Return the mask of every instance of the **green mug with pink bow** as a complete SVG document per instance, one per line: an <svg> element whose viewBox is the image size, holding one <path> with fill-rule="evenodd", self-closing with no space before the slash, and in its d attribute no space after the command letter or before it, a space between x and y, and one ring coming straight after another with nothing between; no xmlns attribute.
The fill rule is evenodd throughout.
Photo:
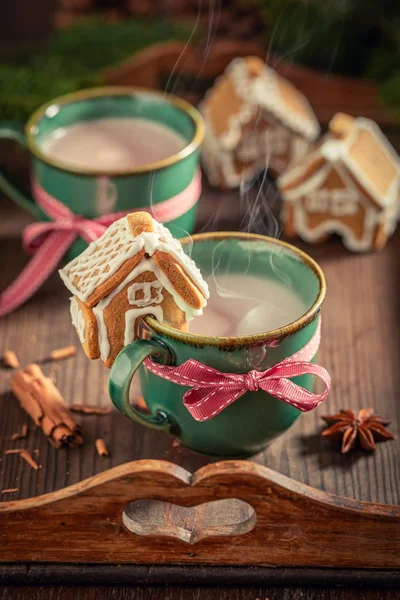
<svg viewBox="0 0 400 600"><path fill-rule="evenodd" d="M199 165L199 149L203 138L204 128L202 117L194 107L182 99L160 92L128 87L107 87L79 91L53 100L38 109L25 125L13 122L0 122L0 138L13 140L27 149L31 156L31 196L24 193L0 167L0 189L22 207L32 214L38 222L28 227L23 236L23 246L29 254L34 254L33 267L0 296L0 317L23 303L41 284L56 267L65 254L70 259L79 254L88 243L99 237L108 225L125 214L137 210L147 210L159 221L167 225L174 235L179 237L193 231L201 188Z"/></svg>
<svg viewBox="0 0 400 600"><path fill-rule="evenodd" d="M182 240L183 247L200 269L210 288L210 296L203 315L194 319L189 332L179 331L149 316L142 320L141 338L124 347L112 365L109 383L110 397L117 408L129 418L147 427L176 436L183 444L201 453L231 457L252 455L260 451L272 440L288 429L302 413L315 409L329 394L330 380L327 370L315 363L321 337L321 310L326 291L324 276L320 268L309 256L289 244L260 235L231 232L216 232L196 235ZM130 382L138 370L143 394L150 413L142 412L129 401ZM318 393L313 392L315 379L323 380L324 390Z"/></svg>

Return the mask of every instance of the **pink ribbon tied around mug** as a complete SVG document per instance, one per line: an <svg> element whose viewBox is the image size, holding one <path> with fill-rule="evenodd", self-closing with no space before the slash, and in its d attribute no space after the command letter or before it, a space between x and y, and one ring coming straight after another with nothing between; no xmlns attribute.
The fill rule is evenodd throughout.
<svg viewBox="0 0 400 600"><path fill-rule="evenodd" d="M327 370L309 361L314 357L319 346L321 325L320 320L317 329L310 342L295 354L264 371L253 370L246 374L224 373L200 363L194 359L190 359L178 367L157 364L149 359L145 360L144 365L152 373L179 385L191 387L184 395L183 400L185 406L196 421L205 421L215 416L239 398L249 391L256 391L260 389L304 412L314 409L326 398L330 390L331 380ZM295 383L290 379L302 375L312 375L322 380L325 385L324 391L319 394L311 393Z"/></svg>
<svg viewBox="0 0 400 600"><path fill-rule="evenodd" d="M198 200L201 190L201 175L199 170L187 187L177 195L157 204L152 207L144 207L106 215L93 219L89 219L76 215L66 206L46 192L37 181L33 182L32 189L38 205L52 221L46 222L39 222L28 225L23 232L23 249L33 257L17 278L0 296L0 317L10 313L33 295L57 267L61 259L77 237L82 237L88 244L99 238L112 223L132 212L143 211L150 212L159 222L166 223L177 218L189 210Z"/></svg>

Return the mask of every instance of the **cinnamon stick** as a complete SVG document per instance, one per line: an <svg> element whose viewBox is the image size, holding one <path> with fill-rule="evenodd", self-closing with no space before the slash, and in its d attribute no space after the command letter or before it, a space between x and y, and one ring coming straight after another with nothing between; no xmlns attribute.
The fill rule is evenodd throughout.
<svg viewBox="0 0 400 600"><path fill-rule="evenodd" d="M38 365L32 364L24 369L16 372L11 379L11 387L21 406L29 415L35 424L41 427L53 447L67 446L71 448L76 447L82 443L82 439L79 426L75 421L65 404L59 391L51 380L45 376Z"/></svg>
<svg viewBox="0 0 400 600"><path fill-rule="evenodd" d="M18 492L19 490L19 488L7 488L9 489L5 489L1 490L0 494L13 493Z"/></svg>
<svg viewBox="0 0 400 600"><path fill-rule="evenodd" d="M50 359L55 360L59 360L67 358L76 354L77 350L75 346L71 345L72 346L69 346L58 349L53 350L50 354Z"/></svg>
<svg viewBox="0 0 400 600"><path fill-rule="evenodd" d="M20 452L20 457L26 461L33 469L38 470L39 468L39 466L35 461L27 450L22 450L22 452Z"/></svg>
<svg viewBox="0 0 400 600"><path fill-rule="evenodd" d="M14 441L27 438L28 432L28 425L26 424L25 423L22 427L21 432L17 432L11 435L8 439L10 439Z"/></svg>
<svg viewBox="0 0 400 600"><path fill-rule="evenodd" d="M111 408L108 407L92 406L81 404L72 404L68 407L71 411L89 415L109 415L111 412Z"/></svg>
<svg viewBox="0 0 400 600"><path fill-rule="evenodd" d="M109 456L109 452L105 443L103 439L96 439L95 445L99 456Z"/></svg>
<svg viewBox="0 0 400 600"><path fill-rule="evenodd" d="M14 351L10 350L8 350L4 352L3 357L3 363L6 367L15 369L19 368L20 364L17 356Z"/></svg>

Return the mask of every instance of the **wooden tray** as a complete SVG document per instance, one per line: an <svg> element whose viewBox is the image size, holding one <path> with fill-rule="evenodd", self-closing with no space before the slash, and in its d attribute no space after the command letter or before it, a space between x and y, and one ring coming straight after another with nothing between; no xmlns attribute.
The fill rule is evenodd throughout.
<svg viewBox="0 0 400 600"><path fill-rule="evenodd" d="M215 461L173 444L172 438L138 427L114 410L109 416L81 416L85 442L79 450L52 450L40 431L31 429L28 439L14 442L6 438L28 420L9 391L9 373L1 370L0 425L0 489L19 487L18 494L0 496L0 578L22 582L45 576L49 580L131 581L190 580L197 581L265 581L346 581L364 577L363 581L399 582L400 550L399 390L400 378L398 255L400 251L400 231L382 253L367 255L349 254L336 239L322 246L304 247L321 263L328 280L328 295L324 311L323 338L320 362L332 372L333 390L325 405L297 421L290 431L250 461ZM13 348L23 364L45 358L53 348L77 342L70 321L66 291L55 275L29 303L0 322L1 349ZM334 444L321 438L321 414L334 412L344 406L356 409L371 406L393 420L390 428L397 440L379 444L373 454L358 451L343 457ZM107 405L107 371L101 363L88 361L79 349L77 356L59 363L43 364L43 370L54 378L67 401ZM15 235L24 216L5 202L0 205L0 252L7 257L0 273L0 290L16 275L26 260ZM216 194L205 188L202 205L203 224L211 204L214 211L213 230L238 226L240 209L230 222L225 216L235 194ZM36 473L16 455L3 455L5 449L18 446L37 451L41 467ZM103 437L111 450L110 458L99 458L93 446L96 438ZM130 522L124 525L122 513L130 502ZM223 504L206 505L219 499Z"/></svg>

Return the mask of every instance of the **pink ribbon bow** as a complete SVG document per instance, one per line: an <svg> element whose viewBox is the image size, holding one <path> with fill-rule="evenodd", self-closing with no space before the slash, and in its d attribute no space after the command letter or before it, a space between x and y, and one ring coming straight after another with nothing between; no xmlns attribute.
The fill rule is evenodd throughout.
<svg viewBox="0 0 400 600"><path fill-rule="evenodd" d="M16 279L0 296L0 317L11 312L31 297L57 267L61 259L68 249L78 237L82 237L87 243L91 243L100 237L110 224L131 212L144 211L151 213L160 222L168 222L182 215L196 203L199 197L201 189L201 174L197 172L190 184L180 193L152 207L146 207L105 215L92 220L76 215L68 208L45 191L37 181L33 182L33 192L38 205L52 221L34 223L26 227L23 233L23 247L26 252L34 255L28 264Z"/></svg>
<svg viewBox="0 0 400 600"><path fill-rule="evenodd" d="M144 363L146 368L153 373L174 383L192 388L184 394L183 403L195 420L200 421L208 420L218 414L228 406L249 391L256 391L260 389L304 412L314 409L326 398L330 390L331 380L327 371L322 367L309 362L315 355L320 341L320 321L313 337L307 345L290 357L264 371L253 370L246 374L223 373L217 370L190 359L178 367L162 365L155 363L148 358ZM319 394L312 393L291 381L291 378L302 375L313 375L321 379L325 385L325 390Z"/></svg>

